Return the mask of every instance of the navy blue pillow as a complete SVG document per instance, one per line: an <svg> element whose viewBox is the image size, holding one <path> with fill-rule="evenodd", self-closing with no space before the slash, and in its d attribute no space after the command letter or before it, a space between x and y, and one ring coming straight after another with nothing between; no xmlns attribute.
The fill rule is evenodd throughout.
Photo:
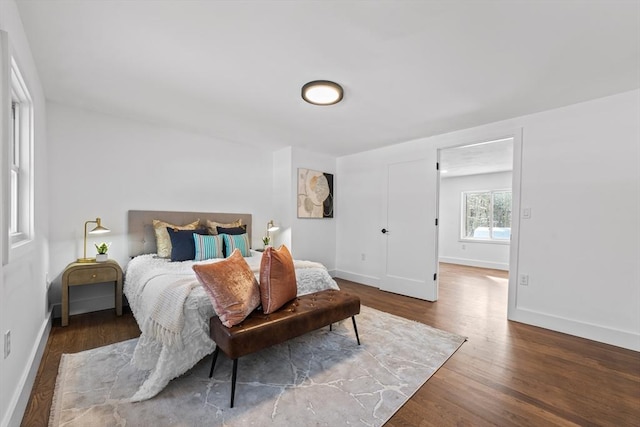
<svg viewBox="0 0 640 427"><path fill-rule="evenodd" d="M167 226L167 231L171 240L172 247L171 252L171 261L178 261L195 260L195 242L192 234L207 234L206 229L186 230L178 230Z"/></svg>
<svg viewBox="0 0 640 427"><path fill-rule="evenodd" d="M242 225L238 227L227 228L221 227L216 227L216 228L218 235L223 234L234 235L238 235L245 234L246 232L246 225Z"/></svg>

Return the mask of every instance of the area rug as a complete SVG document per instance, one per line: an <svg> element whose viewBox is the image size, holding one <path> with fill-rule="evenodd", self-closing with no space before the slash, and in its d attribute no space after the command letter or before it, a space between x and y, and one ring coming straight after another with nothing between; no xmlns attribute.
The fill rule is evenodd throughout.
<svg viewBox="0 0 640 427"><path fill-rule="evenodd" d="M79 353L62 355L50 419L50 427L69 426L190 426L337 426L344 425L381 426L431 377L464 342L465 338L364 306L356 319L362 345L357 345L351 319L333 325L333 331L324 328L284 343L239 359L234 408L229 408L232 362L221 353L212 378L208 378L212 357L207 357L184 375L175 379L157 396L147 401L132 403L128 401L148 374L133 367L130 362L137 340L131 340Z"/></svg>

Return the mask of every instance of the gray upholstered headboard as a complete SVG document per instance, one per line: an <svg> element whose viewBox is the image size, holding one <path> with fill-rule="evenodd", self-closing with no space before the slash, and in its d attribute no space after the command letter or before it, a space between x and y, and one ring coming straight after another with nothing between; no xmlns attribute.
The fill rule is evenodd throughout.
<svg viewBox="0 0 640 427"><path fill-rule="evenodd" d="M221 223L230 223L238 219L242 219L242 224L246 224L249 240L251 243L252 223L252 214L223 213L184 212L166 211L153 211L131 210L128 213L128 240L129 254L131 257L143 254L156 253L156 243L155 234L152 221L156 219L177 225L187 224L199 219L202 227L206 227L207 220L215 221Z"/></svg>

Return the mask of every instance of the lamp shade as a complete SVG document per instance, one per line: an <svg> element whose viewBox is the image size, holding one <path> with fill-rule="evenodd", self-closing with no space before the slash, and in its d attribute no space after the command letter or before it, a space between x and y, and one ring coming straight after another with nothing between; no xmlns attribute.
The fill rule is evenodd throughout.
<svg viewBox="0 0 640 427"><path fill-rule="evenodd" d="M270 220L267 225L267 231L270 232L275 231L279 229L279 226L275 225L274 221L272 220Z"/></svg>
<svg viewBox="0 0 640 427"><path fill-rule="evenodd" d="M90 234L101 234L110 232L111 231L107 228L101 225L101 220L100 218L96 218L96 223L97 223L96 227L89 231Z"/></svg>

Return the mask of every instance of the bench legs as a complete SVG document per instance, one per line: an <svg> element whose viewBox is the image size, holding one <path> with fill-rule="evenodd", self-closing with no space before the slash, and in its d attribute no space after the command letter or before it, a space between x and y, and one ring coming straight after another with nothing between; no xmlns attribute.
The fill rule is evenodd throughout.
<svg viewBox="0 0 640 427"><path fill-rule="evenodd" d="M234 404L235 388L236 387L237 369L238 360L237 358L233 360L232 377L232 386L230 402L230 408L233 408ZM213 358L209 376L210 379L213 375L214 368L216 363L219 352L219 348L217 345L213 355Z"/></svg>
<svg viewBox="0 0 640 427"><path fill-rule="evenodd" d="M234 404L234 400L236 384L237 370L238 359L237 358L233 360L232 381L231 397L230 402L230 408L233 408Z"/></svg>
<svg viewBox="0 0 640 427"><path fill-rule="evenodd" d="M233 408L234 404L234 400L236 384L237 372L238 358L234 359L233 358L232 378L231 391L230 404L230 408ZM209 376L210 379L213 375L214 368L219 354L219 348L216 344L216 348L213 354L213 358ZM360 344L359 336L356 324L355 316L352 316L352 320L357 341L359 346ZM332 324L330 324L330 330L332 330Z"/></svg>
<svg viewBox="0 0 640 427"><path fill-rule="evenodd" d="M214 351L212 363L210 371L209 378L211 378L213 374L214 369L219 352L219 347L216 345L215 351Z"/></svg>
<svg viewBox="0 0 640 427"><path fill-rule="evenodd" d="M360 345L360 342L357 328L356 323L355 316L352 316L352 320L357 341L358 345ZM329 325L330 331L332 331L332 324Z"/></svg>
<svg viewBox="0 0 640 427"><path fill-rule="evenodd" d="M355 316L352 316L352 320L354 329L356 336L358 345L360 345L360 342L357 328L356 323Z"/></svg>

